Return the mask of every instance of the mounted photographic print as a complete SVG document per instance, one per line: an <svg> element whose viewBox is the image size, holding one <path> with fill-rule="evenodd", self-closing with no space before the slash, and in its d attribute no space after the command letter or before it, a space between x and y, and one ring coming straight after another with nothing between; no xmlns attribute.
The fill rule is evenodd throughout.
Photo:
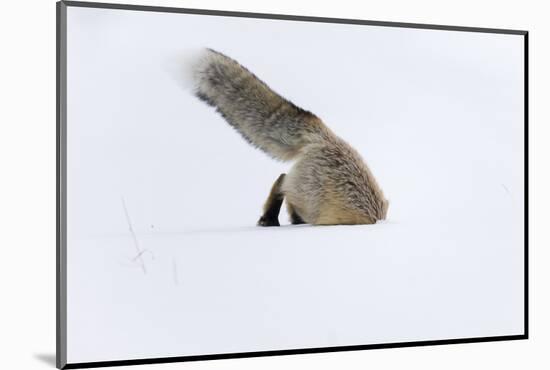
<svg viewBox="0 0 550 370"><path fill-rule="evenodd" d="M76 2L57 3L58 49L57 91L58 137L57 364L59 368L87 367L520 339L527 339L527 31L523 31Z"/></svg>

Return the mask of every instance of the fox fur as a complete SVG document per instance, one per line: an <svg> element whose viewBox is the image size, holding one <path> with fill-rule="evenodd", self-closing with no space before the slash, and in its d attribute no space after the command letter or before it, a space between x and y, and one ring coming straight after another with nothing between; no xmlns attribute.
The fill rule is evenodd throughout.
<svg viewBox="0 0 550 370"><path fill-rule="evenodd" d="M275 92L265 83L236 61L213 49L205 49L192 67L192 75L195 96L210 105L248 142L278 160L295 162L288 174L281 174L274 184L264 207L264 212L257 224L264 226L279 226L278 215L284 198L292 224L306 223L315 225L362 224L372 224L387 217L388 202L370 170L357 151L331 131L316 115L297 106Z"/></svg>

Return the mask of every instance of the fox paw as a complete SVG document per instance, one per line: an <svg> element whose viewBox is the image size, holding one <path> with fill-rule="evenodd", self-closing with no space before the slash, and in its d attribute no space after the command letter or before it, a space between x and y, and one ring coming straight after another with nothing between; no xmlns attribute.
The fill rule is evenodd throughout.
<svg viewBox="0 0 550 370"><path fill-rule="evenodd" d="M258 220L257 225L260 226L280 226L280 224L277 218L271 218L263 216Z"/></svg>

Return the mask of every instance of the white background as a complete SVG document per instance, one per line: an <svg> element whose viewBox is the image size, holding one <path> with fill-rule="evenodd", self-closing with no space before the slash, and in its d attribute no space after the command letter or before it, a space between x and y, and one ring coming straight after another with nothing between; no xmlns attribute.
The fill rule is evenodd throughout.
<svg viewBox="0 0 550 370"><path fill-rule="evenodd" d="M3 290L8 293L2 324L8 363L14 367L37 368L48 366L39 360L54 352L54 187L54 105L54 5L43 2L24 13L29 17L26 23L13 16L2 24L7 27L2 36L14 49L3 72L10 83L2 123L7 130L2 136L2 163L7 169L2 212L3 238L2 245L6 248L2 272ZM547 263L547 253L544 249L545 231L536 225L544 218L532 218L532 230L536 229L531 246L533 288L531 340L527 342L475 344L469 345L299 356L264 359L252 359L181 365L163 365L157 367L220 368L278 368L282 366L328 368L340 367L357 368L368 366L379 368L397 368L405 366L416 368L453 368L497 366L501 368L516 368L527 363L531 369L544 362L539 356L547 343L547 320L543 313L549 311L545 294L548 277L544 267ZM541 151L533 163L533 167L545 168L541 158L546 136L536 123L549 120L543 104L548 74L542 67L548 64L548 55L541 49L547 38L547 29L543 22L541 9L524 4L509 7L501 2L482 5L462 2L455 7L426 2L423 6L391 3L379 8L354 8L351 4L326 7L316 4L300 7L296 4L255 5L238 2L231 6L209 2L211 8L328 16L511 28L526 28L531 31L532 61L530 68L537 80L532 80L531 110L532 137L531 152ZM546 195L535 190L547 188L547 180L539 170L539 183L533 184L531 194L537 195L537 204L532 207L532 215L543 212ZM198 7L207 5L190 2L179 2L180 6ZM49 19L43 18L46 13L51 14ZM14 9L11 14L22 14Z"/></svg>
<svg viewBox="0 0 550 370"><path fill-rule="evenodd" d="M523 36L157 13L68 7L67 203L68 207L67 265L68 269L68 363L176 356L523 334ZM181 58L206 45L233 56L285 96L317 114L364 155L392 204L385 224L327 227L289 226L283 213L281 229L254 227L271 184L290 165L277 163L245 143L212 109L181 89ZM119 197L123 196L143 254L138 258Z"/></svg>

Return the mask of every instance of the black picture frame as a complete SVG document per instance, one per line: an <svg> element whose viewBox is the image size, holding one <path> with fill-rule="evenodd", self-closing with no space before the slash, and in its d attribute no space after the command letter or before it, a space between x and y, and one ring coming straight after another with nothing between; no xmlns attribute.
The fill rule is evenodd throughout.
<svg viewBox="0 0 550 370"><path fill-rule="evenodd" d="M195 9L72 1L59 1L56 5L56 39L57 43L56 84L56 123L57 127L56 156L56 301L56 366L60 369L70 369L193 361L300 354L391 348L425 346L519 340L529 339L529 226L528 203L529 169L528 165L529 151L529 101L528 97L529 81L528 31L522 30L502 29L377 21L287 15ZM67 249L66 236L67 213L66 202L66 150L67 146L66 135L66 64L67 52L66 48L67 28L66 12L68 7L78 7L125 10L130 11L176 13L229 17L237 17L305 22L333 23L404 28L519 35L523 36L524 49L524 189L524 333L519 335L494 336L375 344L282 350L169 357L75 363L67 363L66 349L67 345L66 340L67 271L66 258Z"/></svg>

